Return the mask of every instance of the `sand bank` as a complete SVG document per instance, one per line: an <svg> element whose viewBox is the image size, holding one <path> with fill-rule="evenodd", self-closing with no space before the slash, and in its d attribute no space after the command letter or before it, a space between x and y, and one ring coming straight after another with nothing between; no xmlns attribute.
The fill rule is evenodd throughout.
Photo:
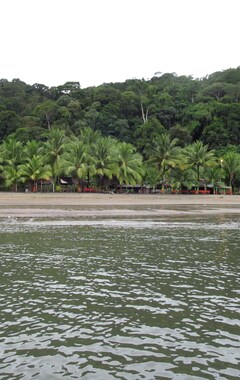
<svg viewBox="0 0 240 380"><path fill-rule="evenodd" d="M0 218L11 217L58 217L67 218L94 217L135 216L153 216L184 215L195 214L193 215L227 213L240 214L240 195L173 195L151 194L126 194L76 193L12 193L4 192L0 194Z"/></svg>
<svg viewBox="0 0 240 380"><path fill-rule="evenodd" d="M240 205L240 195L186 195L138 194L116 194L94 193L28 193L0 192L0 206L69 206L95 206L134 205L216 205L220 206L227 205Z"/></svg>

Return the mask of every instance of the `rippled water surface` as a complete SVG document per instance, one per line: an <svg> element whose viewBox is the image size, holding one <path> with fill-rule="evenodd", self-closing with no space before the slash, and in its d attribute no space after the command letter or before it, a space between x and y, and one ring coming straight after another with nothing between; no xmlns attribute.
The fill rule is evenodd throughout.
<svg viewBox="0 0 240 380"><path fill-rule="evenodd" d="M209 217L203 220L197 219L133 220L129 219L72 221L2 220L0 224L0 263L1 267L0 290L0 379L137 379L240 379L240 304L239 300L240 236L239 231L240 221L238 217Z"/></svg>

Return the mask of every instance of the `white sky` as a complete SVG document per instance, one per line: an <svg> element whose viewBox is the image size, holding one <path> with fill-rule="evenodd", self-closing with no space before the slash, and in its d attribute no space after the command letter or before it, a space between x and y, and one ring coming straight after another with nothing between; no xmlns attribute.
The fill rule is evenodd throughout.
<svg viewBox="0 0 240 380"><path fill-rule="evenodd" d="M192 75L196 77L203 77L216 71L240 66L239 38L240 34L239 24L240 0L0 0L0 33L1 37L0 52L0 78L12 79L16 77L29 84L40 83L50 87L63 84L68 81L79 81L82 88L110 82L123 82L127 79L153 77L155 72L175 72L179 75Z"/></svg>

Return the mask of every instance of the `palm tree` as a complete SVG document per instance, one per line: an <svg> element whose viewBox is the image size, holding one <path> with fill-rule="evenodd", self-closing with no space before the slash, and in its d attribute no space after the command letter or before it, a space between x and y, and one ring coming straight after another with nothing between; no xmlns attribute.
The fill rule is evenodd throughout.
<svg viewBox="0 0 240 380"><path fill-rule="evenodd" d="M2 147L2 158L4 163L8 165L12 166L16 168L19 163L21 162L22 156L23 147L21 142L16 140L16 138L12 136L10 136L3 142Z"/></svg>
<svg viewBox="0 0 240 380"><path fill-rule="evenodd" d="M96 131L94 130L90 127L85 127L81 129L79 139L82 141L86 148L86 152L85 163L87 170L87 176L86 174L87 180L87 187L91 186L90 185L90 175L92 174L93 168L93 158L95 149L94 147L98 139L102 137L100 131Z"/></svg>
<svg viewBox="0 0 240 380"><path fill-rule="evenodd" d="M26 157L31 158L34 156L43 155L43 150L44 148L42 143L36 140L32 140L27 142L24 148L24 153Z"/></svg>
<svg viewBox="0 0 240 380"><path fill-rule="evenodd" d="M163 188L164 190L164 185L166 182L166 174L169 169L175 167L180 164L180 149L177 145L178 140L176 139L171 140L168 134L162 134L157 137L153 140L153 144L151 152L148 160L150 164L154 164L157 168L162 176Z"/></svg>
<svg viewBox="0 0 240 380"><path fill-rule="evenodd" d="M36 192L37 190L37 181L40 180L47 180L49 179L51 175L51 171L49 166L44 164L44 157L40 156L37 156L33 155L33 157L27 157L26 162L20 165L19 166L19 173L24 183L25 182L29 180L31 181L33 185L32 187L32 191Z"/></svg>
<svg viewBox="0 0 240 380"><path fill-rule="evenodd" d="M17 167L10 165L6 165L3 169L3 176L6 187L10 187L12 191L17 192L18 190L18 185L21 181L21 175L19 171L18 167Z"/></svg>
<svg viewBox="0 0 240 380"><path fill-rule="evenodd" d="M186 168L182 169L182 168L177 167L171 170L171 180L170 178L171 187L178 190L184 188L188 189L189 191L196 183L196 173L190 168Z"/></svg>
<svg viewBox="0 0 240 380"><path fill-rule="evenodd" d="M55 191L55 187L57 180L58 175L60 174L61 166L60 160L62 153L63 155L64 147L64 143L65 135L64 131L57 129L52 129L49 133L49 139L45 144L46 163L50 165L53 188L53 192Z"/></svg>
<svg viewBox="0 0 240 380"><path fill-rule="evenodd" d="M150 165L148 161L144 161L143 165L144 171L144 182L146 183L154 189L161 180L160 174L159 171L156 166L152 165Z"/></svg>
<svg viewBox="0 0 240 380"><path fill-rule="evenodd" d="M18 187L18 183L20 182L20 176L18 170L18 166L21 162L22 158L22 154L23 148L21 142L17 141L15 137L11 136L10 135L3 143L1 147L2 152L3 172L3 176L7 187L12 187L12 191L17 191Z"/></svg>
<svg viewBox="0 0 240 380"><path fill-rule="evenodd" d="M101 136L101 135L100 131L96 131L94 130L90 127L85 127L80 130L79 140L80 139L86 146L91 147Z"/></svg>
<svg viewBox="0 0 240 380"><path fill-rule="evenodd" d="M238 153L232 152L228 152L223 158L223 168L229 178L229 185L231 188L232 189L233 182L236 176L236 175L240 173L240 154Z"/></svg>
<svg viewBox="0 0 240 380"><path fill-rule="evenodd" d="M114 158L114 147L116 146L116 142L113 138L109 137L100 137L93 146L91 152L92 150L93 164L93 172L99 180L101 190L104 186L106 179L112 179L114 175L117 175L117 166L116 162Z"/></svg>
<svg viewBox="0 0 240 380"><path fill-rule="evenodd" d="M66 145L66 149L63 155L63 162L62 160L63 167L68 175L72 175L77 177L78 183L78 190L79 192L82 186L83 189L83 183L87 174L88 168L87 163L87 159L88 153L87 146L81 141L76 137Z"/></svg>
<svg viewBox="0 0 240 380"><path fill-rule="evenodd" d="M225 184L222 181L223 172L222 168L220 168L216 166L207 168L205 173L208 180L211 184L213 187L213 193L216 194L217 190L217 188Z"/></svg>
<svg viewBox="0 0 240 380"><path fill-rule="evenodd" d="M1 152L0 153L0 176L2 171L3 171L3 166L2 163L3 165L3 160Z"/></svg>
<svg viewBox="0 0 240 380"><path fill-rule="evenodd" d="M184 155L186 159L187 164L191 167L196 169L198 185L199 188L200 173L200 169L216 165L216 159L213 151L212 150L208 151L208 145L203 145L202 141L197 141L192 144L187 146L185 150L184 151Z"/></svg>
<svg viewBox="0 0 240 380"><path fill-rule="evenodd" d="M143 168L142 156L138 153L136 153L136 149L132 145L128 143L123 142L117 144L115 151L116 156L115 157L117 164L118 168L116 176L120 184L121 185L126 184L130 185L134 185L138 182L139 184L142 180L142 177L144 173Z"/></svg>

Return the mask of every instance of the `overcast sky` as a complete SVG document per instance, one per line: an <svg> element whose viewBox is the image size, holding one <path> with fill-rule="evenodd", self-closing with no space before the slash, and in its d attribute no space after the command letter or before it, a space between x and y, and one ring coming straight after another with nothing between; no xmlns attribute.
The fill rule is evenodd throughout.
<svg viewBox="0 0 240 380"><path fill-rule="evenodd" d="M12 79L18 78L29 84L40 83L49 86L57 86L69 81L79 81L82 88L113 82L120 82L134 78L152 78L156 72L174 72L180 75L189 75L200 78L217 71L240 66L239 39L240 35L239 26L240 0L0 0L0 12L1 16L0 29L1 40L0 51L0 78Z"/></svg>

